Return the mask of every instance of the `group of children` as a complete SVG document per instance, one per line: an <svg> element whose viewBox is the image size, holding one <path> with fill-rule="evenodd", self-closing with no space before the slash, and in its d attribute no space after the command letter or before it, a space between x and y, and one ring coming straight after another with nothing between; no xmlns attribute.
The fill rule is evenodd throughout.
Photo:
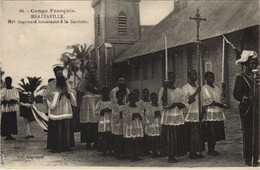
<svg viewBox="0 0 260 170"><path fill-rule="evenodd" d="M188 113L185 118L183 109L189 107L199 99L195 96L201 91L196 86L193 96L188 96L188 103L182 102L183 98L183 93L182 89L174 87L174 75L169 74L170 83L168 89L168 102L170 105L165 105L163 98L163 88L159 91L159 96L155 93L150 94L148 89L146 88L142 90L142 99L139 99L139 90L135 89L128 94L128 93L118 90L116 93L116 100L110 98L110 91L106 86L102 90L102 99L97 102L95 111L97 116L99 117L98 130L101 141L98 147L104 157L113 152L117 159L121 159L130 158L131 161L136 161L141 160L138 156L145 155L150 155L155 158L161 156L168 156L171 163L177 162L174 156L183 156L190 152L189 158L192 159L203 158L203 156L195 153L201 150L200 145L201 137L197 140L197 136L192 133L198 130L198 122L192 120L195 120L193 113ZM217 156L220 154L215 151L215 142L209 144L209 150L208 154L212 156ZM208 102L207 107L217 107L212 105L213 100ZM212 119L207 120L207 113L204 117L205 122L215 121ZM196 151L196 144L200 146ZM211 84L213 89L218 87L216 87ZM224 135L221 140L225 139ZM208 100L211 96L207 96ZM224 128L224 124L220 127ZM223 121L224 118L218 121ZM191 117L194 119L187 119ZM213 124L213 131L215 127ZM188 84L192 84L190 81ZM210 140L205 140L209 142Z"/></svg>
<svg viewBox="0 0 260 170"><path fill-rule="evenodd" d="M154 157L159 157L159 138L161 129L160 120L161 114L161 110L158 104L158 98L156 93L152 93L149 95L149 89L143 89L142 92L143 99L139 101L139 90L135 89L132 93L128 94L128 103L123 102L126 94L121 91L116 91L116 103L112 102L109 97L109 89L106 87L102 89L102 99L96 103L96 113L99 117L98 132L102 138L101 147L102 152L102 156L106 156L110 152L114 152L117 159L123 159L130 156L131 161L136 161L141 159L137 156L143 154L147 154L150 150Z"/></svg>

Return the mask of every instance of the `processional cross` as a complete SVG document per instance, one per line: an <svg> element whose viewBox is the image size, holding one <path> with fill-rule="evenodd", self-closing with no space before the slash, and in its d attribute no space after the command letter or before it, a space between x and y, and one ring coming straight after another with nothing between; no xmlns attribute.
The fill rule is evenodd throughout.
<svg viewBox="0 0 260 170"><path fill-rule="evenodd" d="M198 67L198 86L201 87L202 85L202 59L200 53L200 43L201 43L199 39L199 34L200 22L202 21L206 21L206 19L205 18L201 18L200 14L199 13L199 9L197 9L197 13L196 13L195 17L189 17L190 20L195 20L197 25L197 33L196 37L197 37L196 41L197 49ZM200 115L202 112L201 97L201 93L199 93L198 95L199 113ZM201 121L200 122L200 137L201 135ZM201 150L200 153L201 155ZM200 120L202 119L198 119Z"/></svg>
<svg viewBox="0 0 260 170"><path fill-rule="evenodd" d="M197 25L197 33L196 37L197 37L196 41L197 49L198 67L198 85L201 86L202 84L202 72L201 74L202 68L202 61L200 53L200 43L201 43L199 39L199 34L200 22L202 21L206 21L206 19L205 18L201 18L200 14L199 13L199 9L197 9L197 13L196 13L195 17L189 17L190 20L195 20Z"/></svg>
<svg viewBox="0 0 260 170"><path fill-rule="evenodd" d="M206 19L205 18L201 18L200 14L199 13L199 9L197 9L197 13L196 13L195 17L189 17L190 20L195 20L197 24L197 43L199 40L199 32L200 22L202 21L206 21Z"/></svg>

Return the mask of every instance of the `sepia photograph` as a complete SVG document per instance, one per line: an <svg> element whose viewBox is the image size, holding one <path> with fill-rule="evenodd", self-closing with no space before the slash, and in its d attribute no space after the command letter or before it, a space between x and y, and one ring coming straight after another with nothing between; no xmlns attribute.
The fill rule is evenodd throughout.
<svg viewBox="0 0 260 170"><path fill-rule="evenodd" d="M145 169L149 168L164 169L259 169L260 105L259 89L260 83L259 45L260 1L256 0L81 0L77 1L13 0L2 0L0 4L0 88L1 150L0 169L83 169Z"/></svg>

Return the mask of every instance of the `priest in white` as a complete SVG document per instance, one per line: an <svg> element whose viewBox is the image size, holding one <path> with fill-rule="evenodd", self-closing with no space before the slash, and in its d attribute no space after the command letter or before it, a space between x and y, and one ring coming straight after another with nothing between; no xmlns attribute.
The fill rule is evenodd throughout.
<svg viewBox="0 0 260 170"><path fill-rule="evenodd" d="M47 87L46 94L47 104L48 102L49 113L48 117L49 119L48 126L47 149L51 149L53 152L70 151L70 147L76 146L75 145L73 129L73 120L72 122L73 114L71 105L76 106L76 95L75 91L71 87L69 83L68 83L63 75L63 67L57 66L53 68L56 78L56 79L50 82Z"/></svg>

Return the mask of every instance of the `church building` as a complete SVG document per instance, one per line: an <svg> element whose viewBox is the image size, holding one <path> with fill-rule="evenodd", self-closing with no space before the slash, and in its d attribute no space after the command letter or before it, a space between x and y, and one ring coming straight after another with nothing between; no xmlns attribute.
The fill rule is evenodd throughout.
<svg viewBox="0 0 260 170"><path fill-rule="evenodd" d="M95 46L96 60L98 67L98 77L102 84L102 85L110 87L114 85L113 82L113 70L116 68L112 67L113 63L114 58L124 51L129 48L141 39L141 31L139 10L139 6L140 0L94 0L92 3L92 7L94 8L95 34Z"/></svg>
<svg viewBox="0 0 260 170"><path fill-rule="evenodd" d="M220 89L223 82L226 84L226 95L225 102L232 108L237 108L238 103L234 99L232 95L236 76L241 72L241 66L235 65L236 55L233 49L223 39L223 35L240 51L245 49L256 51L259 55L259 1L186 1L174 0L174 9L171 13L155 26L144 26L140 25L140 15L139 6L140 0L93 0L92 5L95 12L95 57L98 67L98 77L103 86L108 86L110 89L116 85L116 75L123 74L126 76L127 87L131 90L135 88L140 89L147 88L152 92L158 93L161 86L165 78L165 48L167 49L168 55L168 65L169 71L173 71L176 76L176 86L181 87L187 83L187 71L193 69L197 70L198 60L196 53L196 22L188 18L194 17L198 8L202 18L208 19L200 23L200 34L201 46L200 54L203 60L203 74L207 71L211 71L215 73L215 83Z"/></svg>

